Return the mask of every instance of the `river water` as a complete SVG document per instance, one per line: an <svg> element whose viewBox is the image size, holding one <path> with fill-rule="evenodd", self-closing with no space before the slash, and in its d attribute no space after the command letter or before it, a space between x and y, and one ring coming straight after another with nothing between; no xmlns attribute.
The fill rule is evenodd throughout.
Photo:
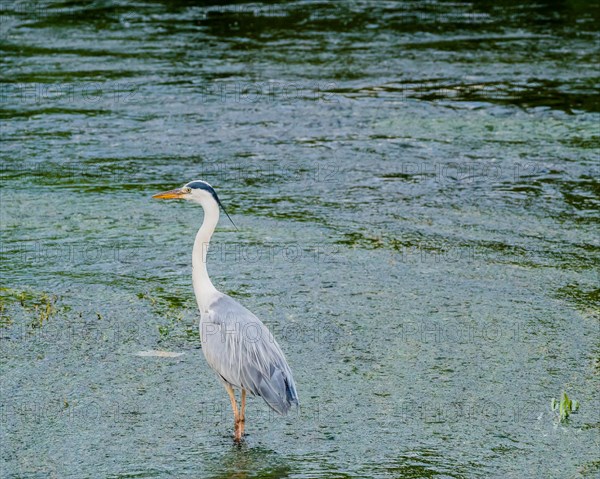
<svg viewBox="0 0 600 479"><path fill-rule="evenodd" d="M600 340L598 275L599 133L598 5L577 1L543 2L488 1L219 3L156 0L35 2L1 2L1 154L0 453L2 478L551 478L598 477ZM249 400L246 441L239 449L231 443L232 419L227 395L202 358L191 279L190 247L203 216L199 206L150 200L152 194L200 178L214 185L239 231L222 216L208 256L213 283L257 314L277 337L295 374L302 408L284 419L273 415L261 399ZM560 422L550 403L564 391L581 406L566 422ZM184 354L157 358L149 350Z"/></svg>

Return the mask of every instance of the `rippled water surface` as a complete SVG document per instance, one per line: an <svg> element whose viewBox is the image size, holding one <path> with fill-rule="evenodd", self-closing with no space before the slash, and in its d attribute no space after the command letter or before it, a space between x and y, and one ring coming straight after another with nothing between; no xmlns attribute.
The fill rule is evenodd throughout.
<svg viewBox="0 0 600 479"><path fill-rule="evenodd" d="M598 477L600 340L598 272L599 144L598 6L593 2L363 2L220 3L148 0L136 2L86 1L2 1L0 15L1 219L0 360L0 474L7 478L525 478ZM200 177L214 185L240 231L222 218L208 257L213 282L257 314L274 331L294 371L302 405L300 413L276 418L259 398L249 401L246 442L238 449L231 441L232 419L227 395L201 356L189 252L203 213L194 205L152 201L150 195ZM564 391L581 405L578 411L561 424L549 404ZM140 350L184 353L174 357L139 356Z"/></svg>

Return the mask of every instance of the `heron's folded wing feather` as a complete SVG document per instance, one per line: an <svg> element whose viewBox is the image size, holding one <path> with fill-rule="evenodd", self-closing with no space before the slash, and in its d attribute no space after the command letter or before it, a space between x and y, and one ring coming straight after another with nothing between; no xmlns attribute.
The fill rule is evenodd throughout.
<svg viewBox="0 0 600 479"><path fill-rule="evenodd" d="M228 296L224 295L210 306L208 314L203 318L201 331L204 353L208 363L222 378L233 386L245 389L251 393L262 397L272 409L281 414L287 413L290 407L298 404L298 398L291 371L279 346L264 324L252 313Z"/></svg>

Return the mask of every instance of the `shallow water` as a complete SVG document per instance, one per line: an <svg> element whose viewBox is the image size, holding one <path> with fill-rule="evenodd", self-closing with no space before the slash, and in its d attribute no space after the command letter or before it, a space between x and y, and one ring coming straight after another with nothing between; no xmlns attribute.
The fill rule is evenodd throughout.
<svg viewBox="0 0 600 479"><path fill-rule="evenodd" d="M170 1L114 2L2 2L0 32L3 63L0 95L2 124L0 363L0 431L2 478L206 478L597 477L600 417L597 391L600 353L598 271L599 142L598 45L598 8L583 2L316 2L211 4ZM246 443L239 449L231 441L232 418L226 394L201 357L189 253L203 213L192 205L151 201L151 194L201 177L215 186L239 230L222 218L208 260L213 282L257 314L274 331L294 371L302 405L300 413L284 418L273 416L260 398L249 401ZM567 422L559 424L549 403L564 390L582 406ZM150 351L185 353L177 358L138 354Z"/></svg>

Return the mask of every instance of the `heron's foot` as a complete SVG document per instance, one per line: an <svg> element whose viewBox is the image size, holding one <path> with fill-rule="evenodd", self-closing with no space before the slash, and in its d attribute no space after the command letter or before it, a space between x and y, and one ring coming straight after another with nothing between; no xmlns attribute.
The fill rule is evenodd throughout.
<svg viewBox="0 0 600 479"><path fill-rule="evenodd" d="M244 426L245 422L244 419L239 418L235 421L234 428L234 441L237 443L241 443L244 432Z"/></svg>

